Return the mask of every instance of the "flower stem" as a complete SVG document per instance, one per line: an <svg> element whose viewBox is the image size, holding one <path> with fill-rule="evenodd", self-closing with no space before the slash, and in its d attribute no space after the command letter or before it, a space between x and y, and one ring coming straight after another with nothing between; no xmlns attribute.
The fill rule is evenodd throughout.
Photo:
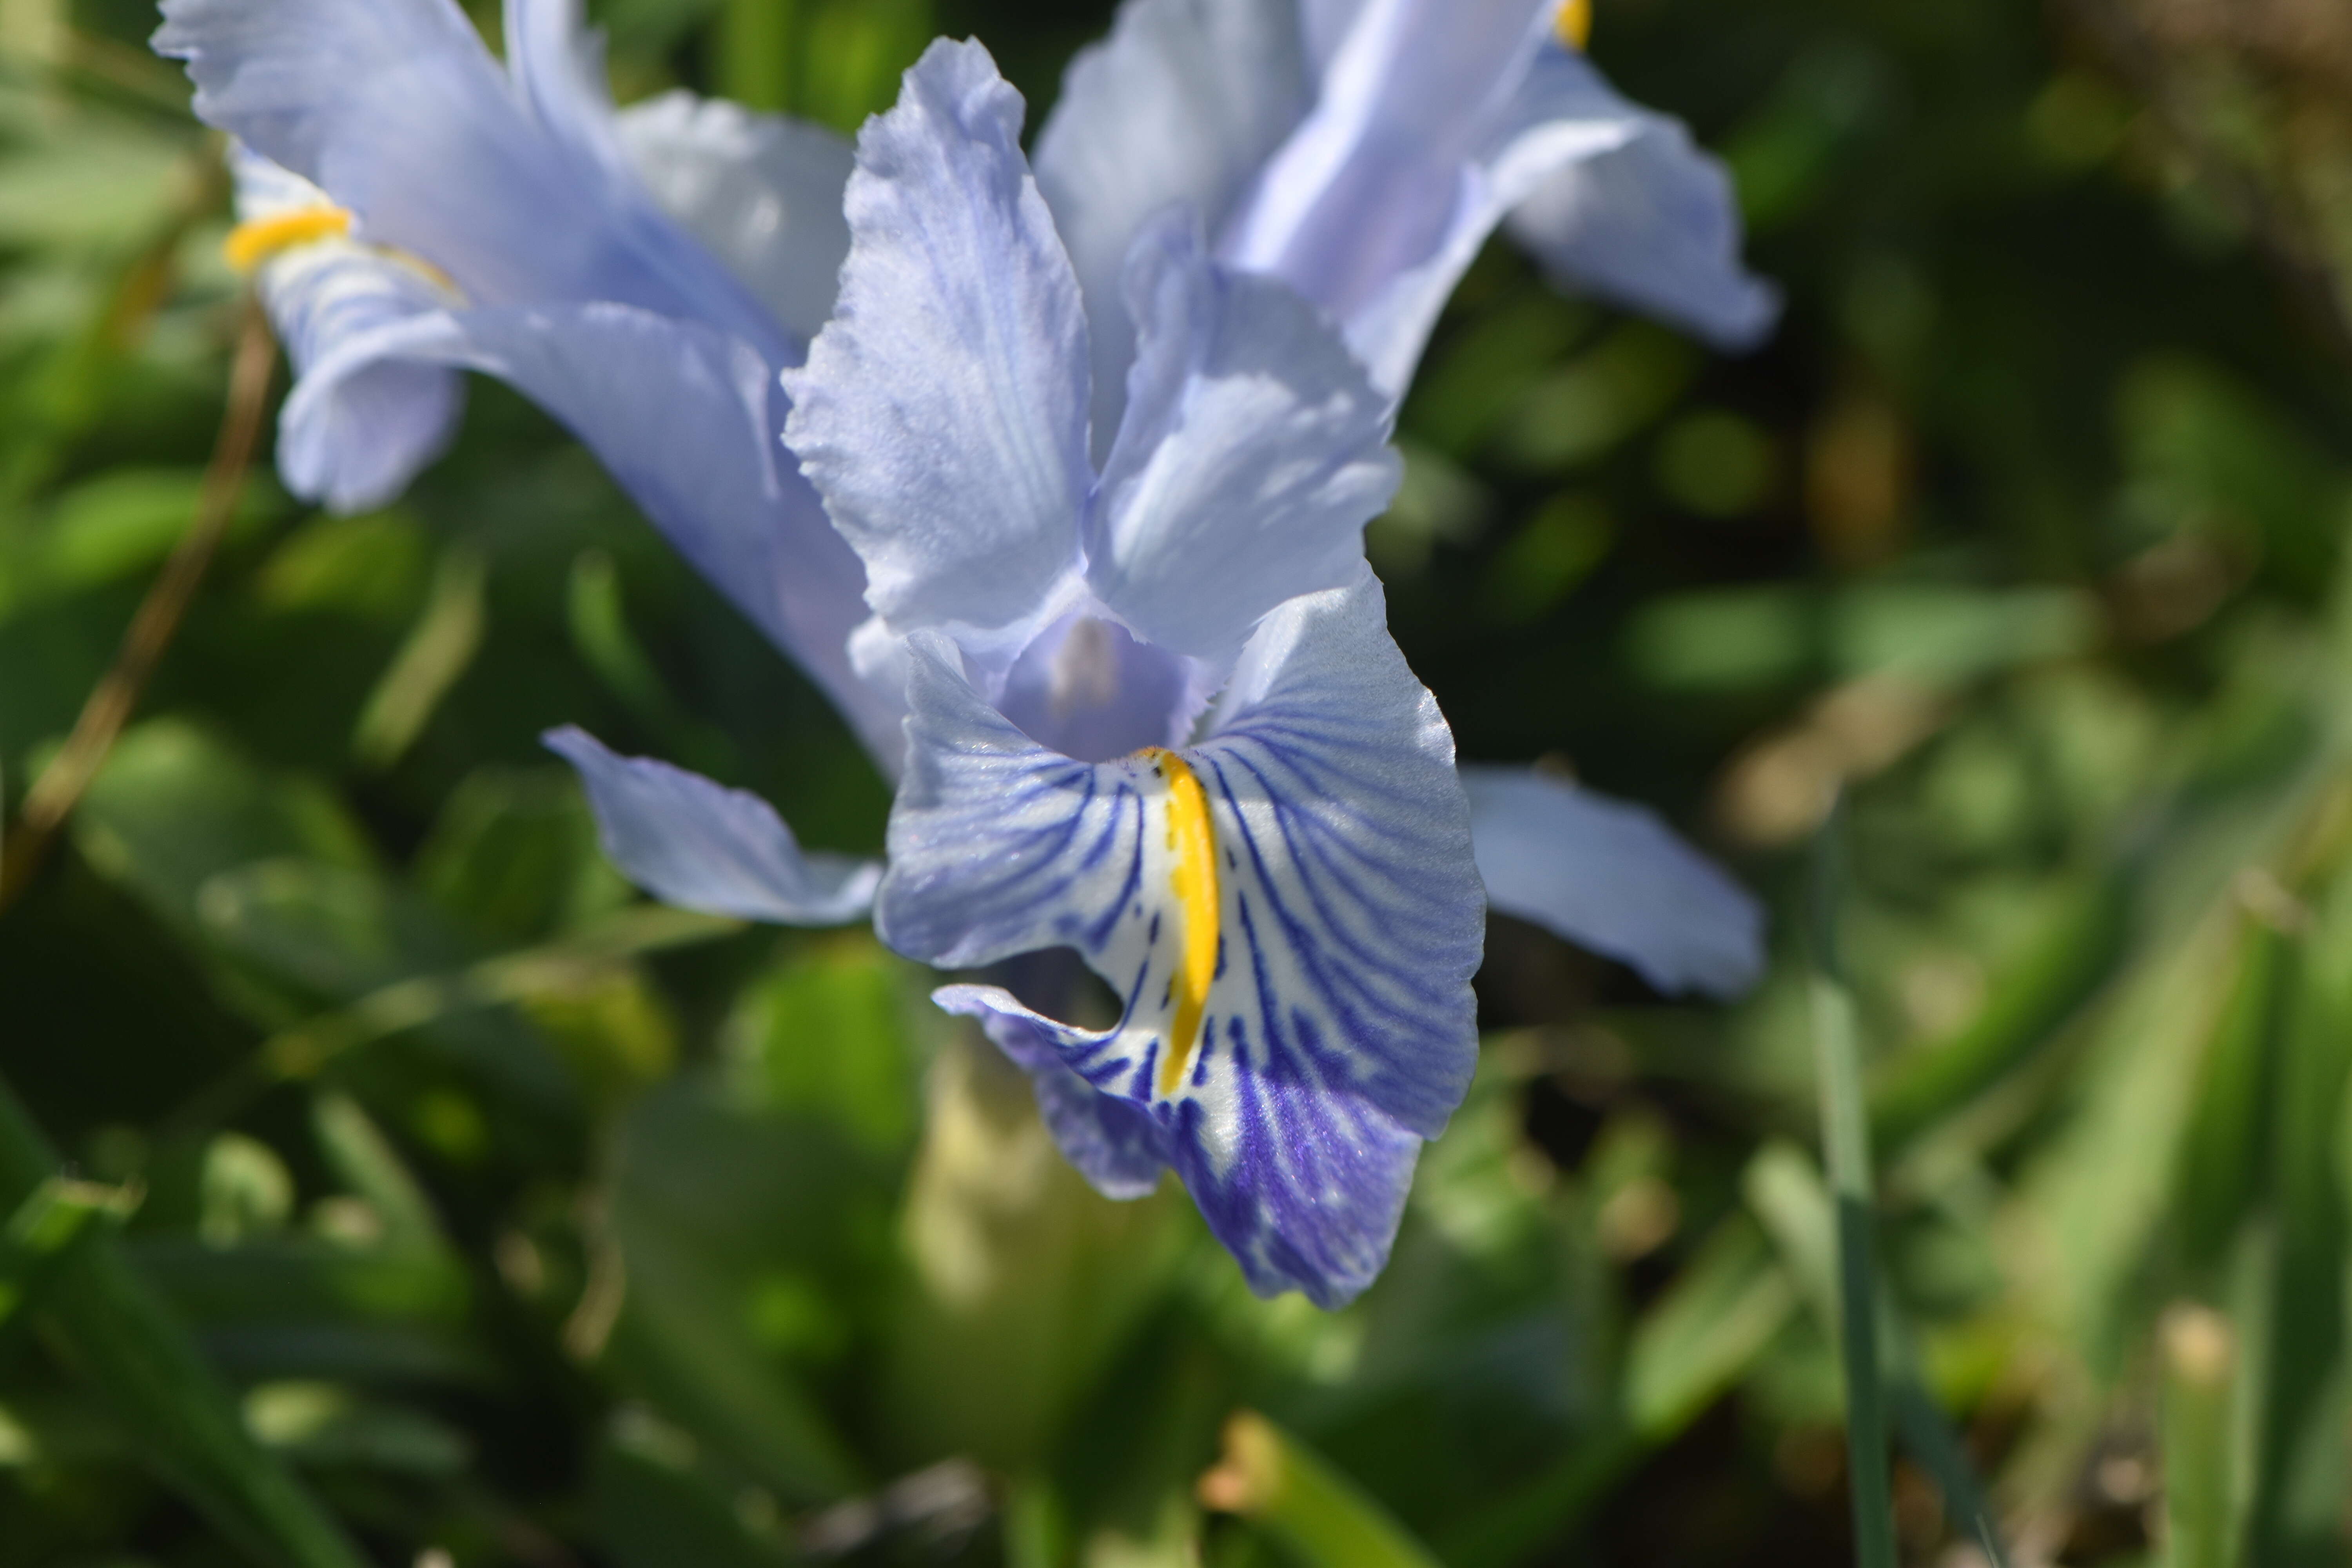
<svg viewBox="0 0 2352 1568"><path fill-rule="evenodd" d="M2162 1435L2169 1562L2173 1568L2231 1568L2234 1562L2231 1500L2234 1464L2231 1420L2237 1362L2236 1338L2227 1319L2207 1307L2182 1303L2168 1312L2158 1330L2163 1368Z"/></svg>
<svg viewBox="0 0 2352 1568"><path fill-rule="evenodd" d="M1843 806L1824 825L1818 842L1812 890L1813 967L1811 988L1825 1154L1837 1214L1839 1315L1847 1400L1848 1456L1857 1562L1861 1568L1896 1568L1886 1399L1877 1333L1877 1290L1874 1253L1874 1183L1853 997L1842 971L1837 942L1836 907L1843 878Z"/></svg>
<svg viewBox="0 0 2352 1568"><path fill-rule="evenodd" d="M1225 1427L1223 1458L1199 1480L1198 1497L1205 1508L1246 1518L1281 1538L1297 1557L1318 1568L1438 1568L1435 1559L1385 1508L1301 1441L1253 1411L1236 1412Z"/></svg>

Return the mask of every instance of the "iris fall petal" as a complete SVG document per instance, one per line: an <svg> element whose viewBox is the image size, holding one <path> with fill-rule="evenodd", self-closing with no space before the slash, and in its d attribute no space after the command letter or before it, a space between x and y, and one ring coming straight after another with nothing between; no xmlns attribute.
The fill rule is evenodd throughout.
<svg viewBox="0 0 2352 1568"><path fill-rule="evenodd" d="M856 920L868 910L881 870L872 863L842 856L805 853L777 813L758 798L655 760L622 758L577 728L550 731L545 743L576 767L595 807L607 856L633 880L669 903L698 911L793 925L835 925Z"/></svg>
<svg viewBox="0 0 2352 1568"><path fill-rule="evenodd" d="M1420 1142L1438 1134L1465 1089L1476 1050L1469 977L1479 958L1482 915L1449 731L1385 635L1381 596L1367 573L1352 586L1293 600L1266 620L1244 654L1209 739L1192 749L1082 764L1031 743L973 693L943 638L919 637L911 697L909 768L891 828L891 868L877 897L877 926L899 950L953 968L1059 945L1075 949L1124 999L1120 1024L1098 1035L1054 1023L992 987L950 987L941 1004L1026 1025L1097 1090L1149 1111L1202 1212L1261 1292L1297 1289L1328 1307L1352 1298L1385 1262Z"/></svg>
<svg viewBox="0 0 2352 1568"><path fill-rule="evenodd" d="M1763 913L1754 899L1714 864L1687 845L1651 811L1524 768L1465 765L1460 772L1469 797L1478 866L1492 906L1633 967L1660 990L1736 996L1750 987L1764 967Z"/></svg>

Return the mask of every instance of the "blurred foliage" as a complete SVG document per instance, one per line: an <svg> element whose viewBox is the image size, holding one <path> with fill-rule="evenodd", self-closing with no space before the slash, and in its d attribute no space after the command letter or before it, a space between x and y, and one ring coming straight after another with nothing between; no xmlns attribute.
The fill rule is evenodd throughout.
<svg viewBox="0 0 2352 1568"><path fill-rule="evenodd" d="M395 508L353 519L309 512L257 474L134 722L0 936L0 1564L772 1564L1253 1565L1838 1563L1848 1555L1832 1200L1818 1162L1797 851L1846 793L1851 872L1837 892L1870 1081L1898 1527L1912 1561L2002 1546L2016 1563L2341 1563L2347 1550L2347 1208L2352 1191L2352 583L2337 545L2352 515L2352 26L2337 0L1601 0L1595 52L1631 93L1685 115L1729 159L1790 318L1772 345L1738 362L1545 288L1501 245L1465 284L1403 419L1411 481L1370 538L1402 642L1475 759L1549 758L1672 811L1777 900L1782 962L1751 1002L1722 1013L1662 1004L1627 973L1497 921L1480 988L1490 1043L1472 1100L1425 1159L1391 1270L1347 1313L1252 1300L1178 1192L1114 1206L1058 1160L1016 1074L927 1006L926 977L863 934L756 931L645 907L601 861L577 791L534 736L566 721L765 792L816 846L873 848L887 797L840 722L535 410L481 386L458 449ZM0 0L0 773L12 803L55 752L194 508L238 319L221 174L138 0ZM853 127L933 30L981 35L1039 106L1107 0L608 0L621 94L686 82Z"/></svg>

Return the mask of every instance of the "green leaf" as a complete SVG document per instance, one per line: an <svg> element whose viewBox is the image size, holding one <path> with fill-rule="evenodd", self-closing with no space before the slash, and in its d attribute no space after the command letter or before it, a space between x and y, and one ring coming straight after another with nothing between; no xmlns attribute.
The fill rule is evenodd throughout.
<svg viewBox="0 0 2352 1568"><path fill-rule="evenodd" d="M341 613L369 623L395 624L415 613L428 587L432 563L430 536L422 524L404 511L390 510L351 517L319 516L289 533L269 555L254 580L254 595L264 607L278 613Z"/></svg>
<svg viewBox="0 0 2352 1568"><path fill-rule="evenodd" d="M448 1425L411 1406L358 1398L341 1384L315 1382L280 1382L259 1384L248 1393L243 1405L247 1426L263 1443L305 1468L359 1468L447 1479L463 1472L473 1458L470 1443Z"/></svg>
<svg viewBox="0 0 2352 1568"><path fill-rule="evenodd" d="M117 1188L53 1176L42 1182L17 1207L0 1232L0 1333L9 1329L26 1310L36 1305L78 1245L122 1221L138 1206L142 1194L136 1188Z"/></svg>
<svg viewBox="0 0 2352 1568"><path fill-rule="evenodd" d="M620 1568L675 1568L686 1563L715 1568L770 1568L803 1560L785 1543L772 1498L755 1489L733 1488L705 1461L694 1437L637 1407L624 1407L610 1422L591 1459L588 1484L589 1523L600 1546Z"/></svg>
<svg viewBox="0 0 2352 1568"><path fill-rule="evenodd" d="M42 574L54 585L69 588L112 581L157 567L185 534L198 508L205 475L198 469L125 468L111 470L64 491L41 532ZM241 496L226 538L239 540L285 510L285 498L267 485L247 485Z"/></svg>
<svg viewBox="0 0 2352 1568"><path fill-rule="evenodd" d="M76 843L89 860L177 924L194 924L200 889L219 872L275 857L297 857L357 871L368 868L374 859L363 831L326 788L303 775L267 773L215 733L183 720L159 718L124 732L75 816Z"/></svg>
<svg viewBox="0 0 2352 1568"><path fill-rule="evenodd" d="M868 934L856 933L809 943L746 990L739 1000L723 1036L730 1083L740 1103L775 1112L833 1119L872 1152L887 1155L903 1151L913 1136L919 1108L909 991L917 977Z"/></svg>
<svg viewBox="0 0 2352 1568"><path fill-rule="evenodd" d="M383 1249L392 1254L423 1258L447 1254L448 1247L430 1199L394 1148L356 1101L344 1094L328 1093L318 1096L312 1107L312 1126L321 1152L331 1168L369 1206Z"/></svg>
<svg viewBox="0 0 2352 1568"><path fill-rule="evenodd" d="M1497 424L1489 443L1506 464L1527 472L1551 473L1591 463L1644 429L1668 410L1699 367L1698 353L1686 340L1643 321L1619 325L1592 348L1529 387Z"/></svg>
<svg viewBox="0 0 2352 1568"><path fill-rule="evenodd" d="M167 1479L223 1532L257 1558L289 1568L364 1568L364 1561L321 1506L247 1432L241 1411L166 1308L130 1269L117 1250L102 1239L71 1255L40 1313L44 1324ZM0 1085L0 1193L12 1204L51 1176L56 1158L6 1087Z"/></svg>
<svg viewBox="0 0 2352 1568"><path fill-rule="evenodd" d="M538 941L613 912L630 901L634 891L601 852L593 814L569 769L484 768L468 775L451 795L415 860L414 877L420 890L469 930L508 943Z"/></svg>
<svg viewBox="0 0 2352 1568"><path fill-rule="evenodd" d="M2344 1479L2347 1472L2347 1405L2352 1405L2352 1346L2347 1346L2347 1266L2352 1266L2352 1224L2341 1170L2352 1081L2352 972L2344 941L2352 923L2352 878L2337 873L2296 952L2294 994L2283 1006L2266 1146L2252 1152L2263 1164L2276 1227L2276 1262L2264 1347L2255 1473L2250 1501L2250 1557L2261 1563L2315 1568L2342 1556Z"/></svg>
<svg viewBox="0 0 2352 1568"><path fill-rule="evenodd" d="M1749 1206L1768 1230L1826 1337L1834 1338L1841 1332L1837 1208L1812 1159L1794 1145L1775 1142L1759 1152L1743 1174L1742 1188ZM1963 1443L1920 1376L1916 1355L1888 1289L1882 1280L1877 1298L1888 1408L1901 1440L1937 1484L1948 1514L1964 1537L1982 1546L1998 1567L2006 1561L2000 1542L1997 1521Z"/></svg>
<svg viewBox="0 0 2352 1568"><path fill-rule="evenodd" d="M573 1353L597 1359L649 1397L667 1418L735 1457L760 1481L793 1504L835 1500L853 1488L860 1468L812 1395L806 1369L835 1361L846 1349L860 1298L846 1295L865 1268L865 1238L880 1229L887 1179L833 1127L818 1121L746 1113L698 1074L679 1079L648 1094L627 1112L604 1243L626 1291L606 1338L595 1338L593 1313L575 1313L571 1329Z"/></svg>

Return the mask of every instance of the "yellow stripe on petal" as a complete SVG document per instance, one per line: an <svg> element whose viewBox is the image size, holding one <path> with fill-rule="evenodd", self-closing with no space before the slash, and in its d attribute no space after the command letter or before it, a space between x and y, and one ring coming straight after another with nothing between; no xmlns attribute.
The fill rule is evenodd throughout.
<svg viewBox="0 0 2352 1568"><path fill-rule="evenodd" d="M1591 0L1565 0L1558 16L1557 29L1559 40L1570 48L1581 52L1588 47L1593 23Z"/></svg>
<svg viewBox="0 0 2352 1568"><path fill-rule="evenodd" d="M282 252L325 239L348 236L352 226L352 215L346 209L331 205L316 205L299 208L236 226L226 238L223 250L230 265L240 272L252 272Z"/></svg>
<svg viewBox="0 0 2352 1568"><path fill-rule="evenodd" d="M1215 976L1220 942L1221 889L1213 826L1204 791L1191 767L1172 752L1154 748L1144 752L1166 784L1167 846L1172 860L1170 888L1181 921L1181 959L1172 980L1176 1009L1160 1064L1159 1091L1164 1097L1180 1088L1195 1055L1209 992Z"/></svg>

